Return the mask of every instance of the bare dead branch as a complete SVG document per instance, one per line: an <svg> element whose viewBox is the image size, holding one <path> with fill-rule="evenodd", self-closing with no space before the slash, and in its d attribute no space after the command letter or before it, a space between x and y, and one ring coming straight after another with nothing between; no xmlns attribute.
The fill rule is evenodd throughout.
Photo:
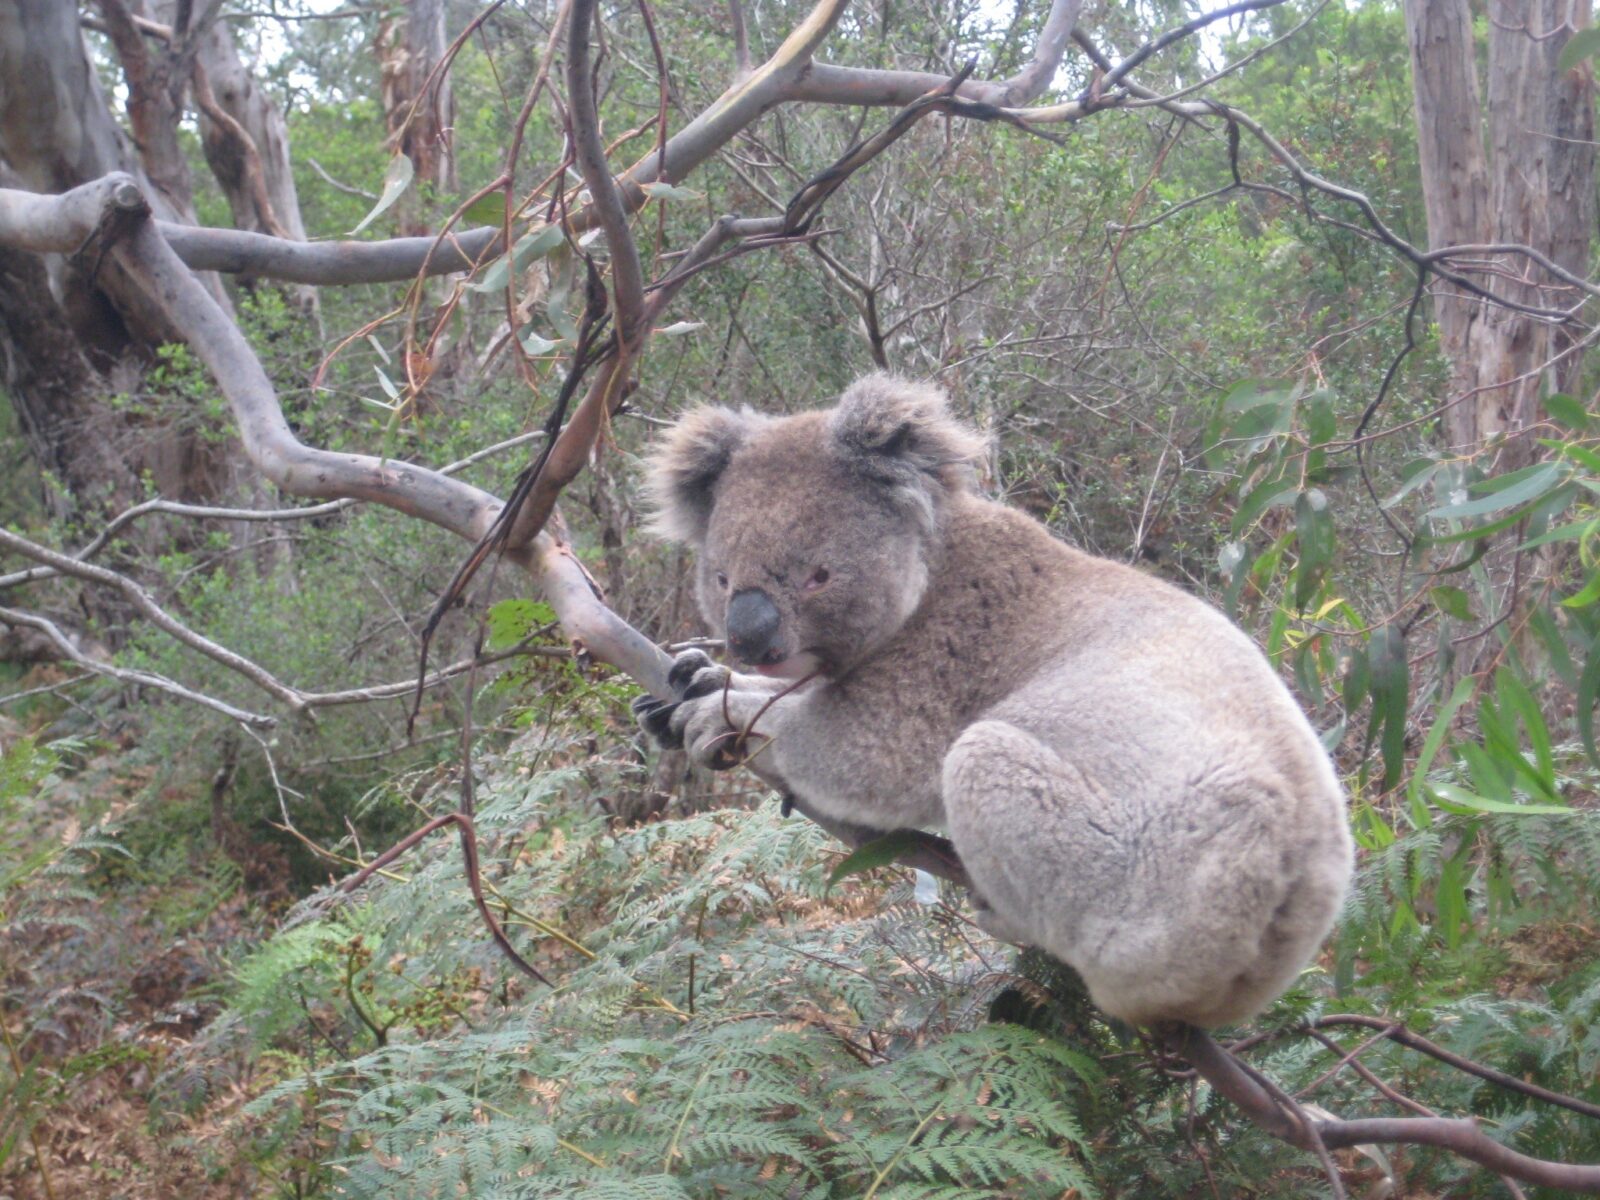
<svg viewBox="0 0 1600 1200"><path fill-rule="evenodd" d="M341 499L315 505L274 509L249 509L189 504L161 499L153 499L134 506L117 515L85 546L69 557L83 562L95 556L121 531L138 519L152 512L194 519L252 522L280 522L314 518L342 511L361 503L355 499ZM491 456L545 437L544 430L534 430L491 445L437 469L440 475L451 475ZM40 566L0 576L0 588L56 577L61 573L52 567Z"/></svg>
<svg viewBox="0 0 1600 1200"><path fill-rule="evenodd" d="M735 64L737 76L742 77L749 74L751 70L751 62L747 26L743 6L741 0L728 0L729 15L732 26L735 52Z"/></svg>
<svg viewBox="0 0 1600 1200"><path fill-rule="evenodd" d="M260 666L196 632L165 611L146 590L130 578L105 568L82 562L39 545L0 528L0 547L51 567L64 574L118 590L154 625L182 644L238 674L297 712L304 709L304 697Z"/></svg>
<svg viewBox="0 0 1600 1200"><path fill-rule="evenodd" d="M1600 1119L1600 1105L1548 1090L1450 1051L1398 1024L1381 1018L1354 1014L1336 1014L1315 1019L1310 1024L1311 1028L1322 1029L1342 1027L1356 1027L1374 1030L1383 1037L1503 1088L1555 1105L1594 1119Z"/></svg>
<svg viewBox="0 0 1600 1200"><path fill-rule="evenodd" d="M0 706L2 706L36 696L56 693L96 677L92 671L60 681L6 694L0 697Z"/></svg>
<svg viewBox="0 0 1600 1200"><path fill-rule="evenodd" d="M339 192L365 200L370 203L375 203L379 198L377 194L361 188L342 182L334 177L314 158L308 156L306 161L316 174L327 184Z"/></svg>
<svg viewBox="0 0 1600 1200"><path fill-rule="evenodd" d="M184 700L210 709L252 728L264 729L273 727L278 720L270 715L243 710L212 697L195 691L162 676L147 672L119 667L84 653L53 622L39 615L0 606L0 623L36 629L42 633L69 659L93 673L125 683L155 688Z"/></svg>
<svg viewBox="0 0 1600 1200"><path fill-rule="evenodd" d="M1203 13L1144 44L1115 66L1099 83L1100 90L1109 90L1117 86L1129 72L1163 50L1178 42L1188 38L1209 25L1236 15L1278 6L1285 0L1243 0L1241 2Z"/></svg>
<svg viewBox="0 0 1600 1200"><path fill-rule="evenodd" d="M555 986L517 950L489 908L484 895L481 873L479 869L475 826L469 815L453 810L434 819L403 839L348 879L340 888L346 892L353 892L374 875L402 856L434 832L448 825L455 825L459 831L464 862L464 874L480 917L505 956L525 974L547 986Z"/></svg>

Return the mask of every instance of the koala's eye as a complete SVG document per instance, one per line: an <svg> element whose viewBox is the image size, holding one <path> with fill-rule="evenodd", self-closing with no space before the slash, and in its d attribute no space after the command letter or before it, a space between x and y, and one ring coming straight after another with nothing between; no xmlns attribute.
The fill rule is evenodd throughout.
<svg viewBox="0 0 1600 1200"><path fill-rule="evenodd" d="M803 587L806 592L814 592L819 590L827 584L830 578L830 572L824 567L818 567L806 581Z"/></svg>
<svg viewBox="0 0 1600 1200"><path fill-rule="evenodd" d="M726 590L729 585L729 580L725 573L717 572L715 576L718 586Z"/></svg>

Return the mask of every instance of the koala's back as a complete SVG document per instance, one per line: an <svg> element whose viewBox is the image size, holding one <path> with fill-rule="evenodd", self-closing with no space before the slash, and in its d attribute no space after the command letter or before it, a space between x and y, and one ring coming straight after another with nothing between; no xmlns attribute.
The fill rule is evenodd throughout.
<svg viewBox="0 0 1600 1200"><path fill-rule="evenodd" d="M1000 677L1012 680L1012 689L973 713L945 757L941 788L945 820L980 893L1013 939L1041 946L1077 967L1102 1009L1138 1024L1174 1019L1212 1026L1251 1016L1284 989L1321 943L1337 913L1351 868L1352 852L1342 791L1309 723L1257 648L1218 612L1189 595L1129 568L1074 552L1026 518L975 499L952 513L952 537L939 574L945 619L984 634L984 622L1007 627L990 645ZM969 583L1014 559L1042 581L998 614ZM964 553L963 523L984 529Z"/></svg>

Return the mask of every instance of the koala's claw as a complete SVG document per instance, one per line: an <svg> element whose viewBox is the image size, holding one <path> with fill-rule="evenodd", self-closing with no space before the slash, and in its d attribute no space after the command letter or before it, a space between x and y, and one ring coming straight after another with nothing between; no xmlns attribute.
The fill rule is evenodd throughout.
<svg viewBox="0 0 1600 1200"><path fill-rule="evenodd" d="M697 649L691 649L681 653L676 657L668 675L668 685L680 700L694 697L688 694L690 687L697 683L700 673L708 668L717 669L716 665L706 653ZM705 690L695 694L706 694Z"/></svg>
<svg viewBox="0 0 1600 1200"><path fill-rule="evenodd" d="M683 749L683 735L681 726L675 728L673 718L678 708L677 703L658 700L646 693L634 698L631 707L641 728L664 749Z"/></svg>

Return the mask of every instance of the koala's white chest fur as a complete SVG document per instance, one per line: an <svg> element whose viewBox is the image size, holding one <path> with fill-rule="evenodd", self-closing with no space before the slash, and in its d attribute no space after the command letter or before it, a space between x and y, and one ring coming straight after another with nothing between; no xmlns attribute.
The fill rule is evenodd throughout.
<svg viewBox="0 0 1600 1200"><path fill-rule="evenodd" d="M762 654L812 653L832 667L831 677L767 706L756 727L770 739L751 767L828 816L881 828L946 826L997 931L1047 950L1076 967L1103 1010L1138 1024L1174 1019L1209 1026L1246 1018L1272 1000L1315 952L1335 917L1353 864L1343 794L1310 725L1257 649L1216 611L1171 586L1065 547L1029 518L972 495L946 469L962 434L927 390L879 377L861 383L823 420L760 421L723 448L711 479L693 477L699 492L657 484L664 504L703 502L697 547L727 591L759 589L777 616L760 630ZM691 752L707 758L726 742L727 719L748 720L772 698L772 682L736 674L728 695L686 700L672 719ZM846 466L829 478L836 492L856 485L887 513L903 512L904 529L840 498L791 520L806 494L764 463L833 453ZM754 564L738 522L766 523L801 545L788 559ZM682 444L664 450L657 470L690 479ZM924 568L925 582L908 591L906 562ZM717 591L701 587L709 616L717 620ZM792 597L781 591L790 576L807 580Z"/></svg>

